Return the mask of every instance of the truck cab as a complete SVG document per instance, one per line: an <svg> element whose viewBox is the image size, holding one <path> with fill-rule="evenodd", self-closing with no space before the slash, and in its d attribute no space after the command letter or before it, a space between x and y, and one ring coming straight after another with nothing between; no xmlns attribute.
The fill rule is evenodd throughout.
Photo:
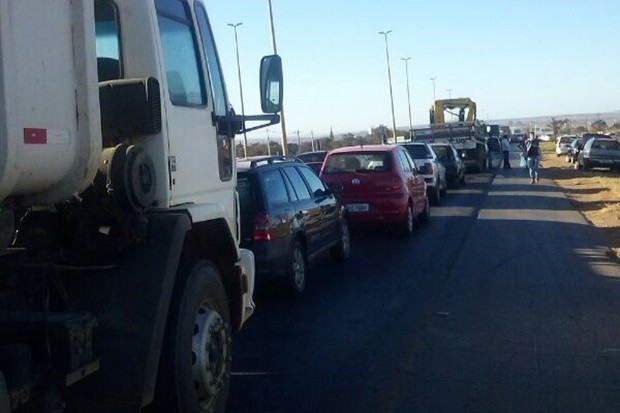
<svg viewBox="0 0 620 413"><path fill-rule="evenodd" d="M251 252L239 248L239 213L234 156L235 134L278 123L282 100L282 68L279 56L267 56L261 60L260 81L262 116L237 116L231 107L207 11L203 0L60 0L52 2L0 0L0 411L51 411L100 412L139 411L150 404L163 411L224 411L231 364L231 338L253 311L254 260Z"/></svg>

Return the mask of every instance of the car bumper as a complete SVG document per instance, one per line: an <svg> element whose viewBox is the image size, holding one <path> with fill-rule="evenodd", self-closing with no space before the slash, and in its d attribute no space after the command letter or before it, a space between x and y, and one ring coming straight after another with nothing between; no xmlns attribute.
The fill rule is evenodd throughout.
<svg viewBox="0 0 620 413"><path fill-rule="evenodd" d="M620 159L612 158L613 159L599 158L584 158L583 162L588 164L588 166L593 167L604 167L615 168L620 167Z"/></svg>
<svg viewBox="0 0 620 413"><path fill-rule="evenodd" d="M349 222L353 225L365 224L394 223L400 223L404 221L407 213L408 199L408 194L397 195L387 195L383 197L371 200L354 198L341 201L346 208L346 204L368 204L368 211L358 212L348 211Z"/></svg>
<svg viewBox="0 0 620 413"><path fill-rule="evenodd" d="M262 241L254 242L251 249L254 254L256 266L256 276L257 280L263 280L285 276L286 273L288 254L290 248L291 236L278 238L267 241Z"/></svg>

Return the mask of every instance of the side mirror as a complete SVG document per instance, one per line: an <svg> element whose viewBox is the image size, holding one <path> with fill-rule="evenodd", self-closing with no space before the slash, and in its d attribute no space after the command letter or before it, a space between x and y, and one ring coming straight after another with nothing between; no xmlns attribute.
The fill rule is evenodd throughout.
<svg viewBox="0 0 620 413"><path fill-rule="evenodd" d="M270 55L262 58L260 68L260 80L261 102L261 106L263 113L277 113L282 110L283 88L283 75L281 58L277 55Z"/></svg>

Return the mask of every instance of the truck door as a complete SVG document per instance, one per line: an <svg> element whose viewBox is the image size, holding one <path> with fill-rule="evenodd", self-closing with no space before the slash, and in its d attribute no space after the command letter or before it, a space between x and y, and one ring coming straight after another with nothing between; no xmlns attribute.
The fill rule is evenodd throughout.
<svg viewBox="0 0 620 413"><path fill-rule="evenodd" d="M168 129L170 156L169 160L171 195L171 205L189 203L211 203L223 207L225 211L234 211L234 188L233 137L217 134L216 117L225 115L228 107L226 91L213 38L204 6L199 2L193 2L197 24L194 23L188 2L180 0L155 0L162 49L164 70L168 89L163 91L165 99L166 123ZM228 217L231 233L236 233L236 223L232 213Z"/></svg>

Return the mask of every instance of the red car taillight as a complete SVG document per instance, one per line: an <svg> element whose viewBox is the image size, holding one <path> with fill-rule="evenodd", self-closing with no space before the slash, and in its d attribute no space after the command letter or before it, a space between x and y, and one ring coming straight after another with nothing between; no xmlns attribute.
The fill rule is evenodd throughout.
<svg viewBox="0 0 620 413"><path fill-rule="evenodd" d="M403 186L403 182L401 178L397 175L392 177L389 188L390 190L395 191L401 190Z"/></svg>
<svg viewBox="0 0 620 413"><path fill-rule="evenodd" d="M270 221L268 215L265 213L257 213L254 220L254 226L253 241L266 241L271 240L272 237L270 231Z"/></svg>

